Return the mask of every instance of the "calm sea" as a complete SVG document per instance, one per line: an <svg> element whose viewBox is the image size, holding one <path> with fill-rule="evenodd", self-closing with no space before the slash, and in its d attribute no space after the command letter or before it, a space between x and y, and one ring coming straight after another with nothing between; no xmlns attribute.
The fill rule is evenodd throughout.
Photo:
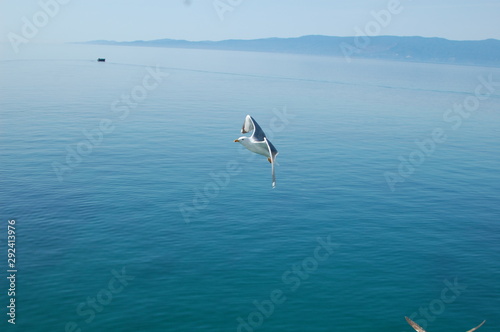
<svg viewBox="0 0 500 332"><path fill-rule="evenodd" d="M486 319L482 332L498 331L500 300L500 68L377 61L262 53L75 45L53 46L26 47L18 56L3 56L0 65L0 211L2 331L293 331L413 331L403 318L408 315L430 331L466 331ZM271 167L264 157L251 153L235 142L246 114L254 116L279 151L276 189L271 188ZM7 220L16 219L16 326L7 323ZM98 64L98 56L108 60Z"/></svg>

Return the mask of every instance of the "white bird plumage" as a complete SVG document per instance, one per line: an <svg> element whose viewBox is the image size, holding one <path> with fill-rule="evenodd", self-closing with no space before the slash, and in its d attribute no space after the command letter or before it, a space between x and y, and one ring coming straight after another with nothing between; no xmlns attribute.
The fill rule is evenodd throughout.
<svg viewBox="0 0 500 332"><path fill-rule="evenodd" d="M276 185L275 172L275 163L276 157L279 153L273 145L267 138L263 130L253 118L249 115L247 115L241 130L241 133L247 133L253 130L252 137L243 136L233 141L238 142L252 152L266 156L271 164L272 168L272 185L273 189Z"/></svg>

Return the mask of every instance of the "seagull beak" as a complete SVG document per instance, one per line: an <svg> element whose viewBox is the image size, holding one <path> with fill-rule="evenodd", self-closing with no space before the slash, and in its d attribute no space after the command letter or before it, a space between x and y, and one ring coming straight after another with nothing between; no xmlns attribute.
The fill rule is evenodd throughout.
<svg viewBox="0 0 500 332"><path fill-rule="evenodd" d="M239 140L237 139L235 139L234 142L239 142Z"/></svg>

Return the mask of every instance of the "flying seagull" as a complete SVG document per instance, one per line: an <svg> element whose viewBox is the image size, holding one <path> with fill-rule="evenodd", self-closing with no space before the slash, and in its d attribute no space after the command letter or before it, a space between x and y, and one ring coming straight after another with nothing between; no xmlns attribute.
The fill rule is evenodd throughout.
<svg viewBox="0 0 500 332"><path fill-rule="evenodd" d="M424 329L410 319L411 318L405 317L406 320L409 324L411 326L418 332L426 332ZM483 321L481 324L474 328L467 331L465 332L472 332L476 330L482 326L486 321Z"/></svg>
<svg viewBox="0 0 500 332"><path fill-rule="evenodd" d="M274 165L278 152L271 142L267 139L266 135L257 122L249 115L247 115L240 133L247 133L253 130L253 133L251 137L243 136L233 141L241 143L244 147L253 152L259 154L266 156L272 167L272 185L273 189L276 186L275 171Z"/></svg>

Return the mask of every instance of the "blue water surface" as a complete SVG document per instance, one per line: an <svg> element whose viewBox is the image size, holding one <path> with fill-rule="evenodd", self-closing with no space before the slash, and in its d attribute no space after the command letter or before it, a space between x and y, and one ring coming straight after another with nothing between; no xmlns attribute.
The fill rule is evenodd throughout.
<svg viewBox="0 0 500 332"><path fill-rule="evenodd" d="M500 171L500 84L485 86L484 81L500 82L499 68L360 60L280 54L102 46L68 45L39 47L20 57L0 60L1 153L0 196L3 233L0 237L6 262L7 219L17 220L17 326L7 324L7 279L0 282L3 305L2 331L64 331L76 328L91 331L412 331L403 318L408 315L432 331L465 331L487 319L481 331L498 331L500 299ZM279 151L276 189L271 188L271 167L263 156L254 155L235 142L246 114L254 116ZM95 62L98 57L107 57L107 63ZM481 93L480 100L473 96L477 88ZM7 265L2 264L2 276L6 276Z"/></svg>

